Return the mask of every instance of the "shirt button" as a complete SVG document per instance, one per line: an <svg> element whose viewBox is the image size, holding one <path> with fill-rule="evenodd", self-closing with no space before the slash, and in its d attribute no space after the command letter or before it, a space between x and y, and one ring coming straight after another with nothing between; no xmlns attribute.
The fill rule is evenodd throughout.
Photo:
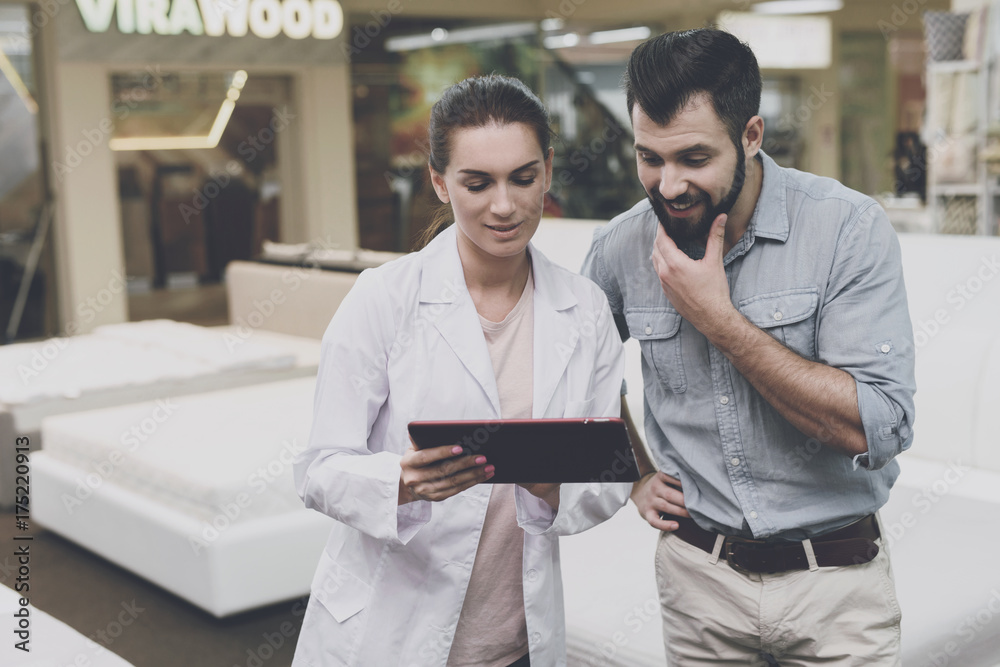
<svg viewBox="0 0 1000 667"><path fill-rule="evenodd" d="M781 320L783 316L781 312L777 311L778 312L775 312L773 316L774 320L779 321Z"/></svg>
<svg viewBox="0 0 1000 667"><path fill-rule="evenodd" d="M883 344L880 349L882 353L888 353L891 349L890 345L886 344Z"/></svg>
<svg viewBox="0 0 1000 667"><path fill-rule="evenodd" d="M539 643L541 640L541 634L537 632L533 632L531 636L531 641L534 645L535 644Z"/></svg>
<svg viewBox="0 0 1000 667"><path fill-rule="evenodd" d="M532 569L526 572L526 577L527 581L532 582L536 581L538 577L537 570Z"/></svg>
<svg viewBox="0 0 1000 667"><path fill-rule="evenodd" d="M648 335L652 334L652 330L653 331L651 326L647 326L645 329L645 334Z"/></svg>
<svg viewBox="0 0 1000 667"><path fill-rule="evenodd" d="M727 396L723 396L719 398L721 405L728 405L729 401L729 397Z"/></svg>
<svg viewBox="0 0 1000 667"><path fill-rule="evenodd" d="M732 466L738 466L740 462L740 458L734 457L730 459L730 462Z"/></svg>
<svg viewBox="0 0 1000 667"><path fill-rule="evenodd" d="M757 519L758 517L758 513L755 511L751 511L750 513L750 517L753 519Z"/></svg>

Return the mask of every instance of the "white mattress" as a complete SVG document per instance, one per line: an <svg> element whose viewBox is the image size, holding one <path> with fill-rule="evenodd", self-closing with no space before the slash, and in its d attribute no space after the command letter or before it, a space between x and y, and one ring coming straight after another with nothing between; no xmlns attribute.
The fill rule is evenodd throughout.
<svg viewBox="0 0 1000 667"><path fill-rule="evenodd" d="M208 374L232 371L292 367L296 362L296 355L281 346L252 335L245 339L222 330L167 320L152 320L101 326L89 334L0 347L0 377L8 378L0 386L0 403L9 406L42 401L54 397L75 398L86 393L114 387L146 384L163 379L189 379Z"/></svg>
<svg viewBox="0 0 1000 667"><path fill-rule="evenodd" d="M37 430L44 416L169 395L202 391L255 382L314 374L319 360L319 341L289 335L232 326L210 328L163 320L100 326L92 334L0 346L0 409L14 416L16 429L22 434Z"/></svg>
<svg viewBox="0 0 1000 667"><path fill-rule="evenodd" d="M69 665L87 665L91 667L132 667L130 663L121 658L104 646L97 643L41 610L29 606L30 630L30 652L26 653L14 647L14 643L22 641L8 629L0 648L0 665L7 667L65 667ZM13 614L23 608L19 605L20 594L5 586L0 586L0 615L12 630L15 626Z"/></svg>
<svg viewBox="0 0 1000 667"><path fill-rule="evenodd" d="M296 379L50 417L42 425L43 448L50 456L75 467L80 488L76 499L85 502L87 490L108 482L166 505L206 523L230 524L303 508L293 485L291 461L306 446L311 422L315 378ZM76 501L67 498L64 504L71 513Z"/></svg>

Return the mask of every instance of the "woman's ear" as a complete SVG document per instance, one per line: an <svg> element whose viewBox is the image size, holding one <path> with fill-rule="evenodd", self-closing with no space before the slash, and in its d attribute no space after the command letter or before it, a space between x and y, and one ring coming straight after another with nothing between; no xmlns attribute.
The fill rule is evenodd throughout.
<svg viewBox="0 0 1000 667"><path fill-rule="evenodd" d="M548 192L551 186L552 181L554 149L553 147L549 147L546 154L545 163L545 183L544 192Z"/></svg>
<svg viewBox="0 0 1000 667"><path fill-rule="evenodd" d="M429 167L431 182L436 193L440 201L446 204L450 203L450 199L444 177L436 172L433 167Z"/></svg>

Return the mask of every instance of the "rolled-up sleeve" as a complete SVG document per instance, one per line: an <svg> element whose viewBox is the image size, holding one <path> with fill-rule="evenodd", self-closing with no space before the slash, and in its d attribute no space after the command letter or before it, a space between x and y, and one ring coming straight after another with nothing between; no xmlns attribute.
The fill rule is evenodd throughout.
<svg viewBox="0 0 1000 667"><path fill-rule="evenodd" d="M819 361L849 373L856 382L858 407L869 450L854 458L855 465L872 471L882 468L911 444L914 418L914 371L915 349L903 277L900 247L896 236L883 210L873 203L858 213L853 223L845 226L838 243L817 331Z"/></svg>

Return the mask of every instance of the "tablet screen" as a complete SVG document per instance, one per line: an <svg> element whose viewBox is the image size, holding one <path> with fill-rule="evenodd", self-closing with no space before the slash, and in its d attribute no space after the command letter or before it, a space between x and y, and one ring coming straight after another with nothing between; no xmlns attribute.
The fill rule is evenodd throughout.
<svg viewBox="0 0 1000 667"><path fill-rule="evenodd" d="M563 483L586 482L632 482L639 479L638 469L623 420L616 418L588 418L584 419L563 419L436 421L415 421L408 425L409 432L418 449L458 444L469 453L482 454L495 468L495 475L487 483Z"/></svg>

